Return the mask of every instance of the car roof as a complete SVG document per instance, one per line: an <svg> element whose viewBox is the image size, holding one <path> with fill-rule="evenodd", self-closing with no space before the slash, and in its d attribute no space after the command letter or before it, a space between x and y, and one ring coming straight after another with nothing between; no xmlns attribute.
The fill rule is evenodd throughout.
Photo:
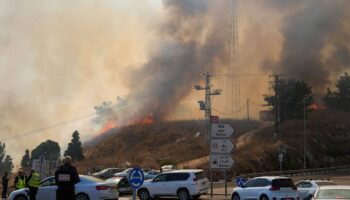
<svg viewBox="0 0 350 200"><path fill-rule="evenodd" d="M288 177L278 176L263 176L261 177L256 177L253 179L261 178L270 180L279 179L292 179Z"/></svg>
<svg viewBox="0 0 350 200"><path fill-rule="evenodd" d="M330 189L345 189L350 190L350 186L346 185L328 185L326 186L320 186L320 190L324 190L323 189L325 190Z"/></svg>
<svg viewBox="0 0 350 200"><path fill-rule="evenodd" d="M315 179L317 180L305 179L307 180L302 180L298 182L335 182L331 180Z"/></svg>
<svg viewBox="0 0 350 200"><path fill-rule="evenodd" d="M201 169L185 169L181 170L174 170L166 172L163 172L163 174L168 173L194 173L203 172L203 170Z"/></svg>

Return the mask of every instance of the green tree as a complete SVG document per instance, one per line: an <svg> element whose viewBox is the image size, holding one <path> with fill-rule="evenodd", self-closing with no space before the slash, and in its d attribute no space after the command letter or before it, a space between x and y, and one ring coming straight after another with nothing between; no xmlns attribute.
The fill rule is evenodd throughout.
<svg viewBox="0 0 350 200"><path fill-rule="evenodd" d="M306 82L293 79L288 80L280 80L278 84L278 89L276 86L273 88L276 93L277 90L278 96L278 107L280 119L281 123L282 122L289 119L302 119L304 112L304 99L305 101L306 111L309 112L311 111L310 106L313 102L312 90L310 86L308 86ZM274 114L276 110L276 106L275 95L264 95L264 99L267 103L267 106L271 106Z"/></svg>
<svg viewBox="0 0 350 200"><path fill-rule="evenodd" d="M43 142L33 149L31 153L31 159L38 159L41 157L39 156L43 156L47 159L54 160L58 160L60 157L60 148L58 143L54 141L50 140L46 140L48 141Z"/></svg>
<svg viewBox="0 0 350 200"><path fill-rule="evenodd" d="M25 152L25 154L22 158L21 163L21 167L25 170L29 170L31 167L31 162L30 153L28 149L26 149Z"/></svg>
<svg viewBox="0 0 350 200"><path fill-rule="evenodd" d="M6 154L5 147L6 147L5 143L0 142L0 174L3 174L4 172L8 172L12 171L13 167L14 167L11 156L7 155Z"/></svg>
<svg viewBox="0 0 350 200"><path fill-rule="evenodd" d="M350 112L350 77L348 73L344 73L344 75L340 76L340 77L336 84L336 90L334 91L330 90L332 89L327 88L327 92L323 98L324 104L325 102L326 107L338 110L347 111L345 112Z"/></svg>
<svg viewBox="0 0 350 200"><path fill-rule="evenodd" d="M80 139L79 132L78 131L74 131L72 135L72 139L71 141L68 145L68 147L64 154L66 156L71 156L73 160L75 160L80 161L84 159L83 151L81 141L80 143Z"/></svg>

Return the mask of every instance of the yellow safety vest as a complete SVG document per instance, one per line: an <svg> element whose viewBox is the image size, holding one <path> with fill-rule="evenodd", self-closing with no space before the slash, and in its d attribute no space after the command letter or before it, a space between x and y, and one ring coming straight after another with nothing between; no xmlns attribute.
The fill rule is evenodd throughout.
<svg viewBox="0 0 350 200"><path fill-rule="evenodd" d="M28 186L36 188L39 188L40 184L40 175L36 172L35 172L31 174L31 177L28 181Z"/></svg>
<svg viewBox="0 0 350 200"><path fill-rule="evenodd" d="M20 176L18 176L18 179L16 185L15 184L16 189L21 189L26 187L25 181L26 183L25 176L22 180Z"/></svg>

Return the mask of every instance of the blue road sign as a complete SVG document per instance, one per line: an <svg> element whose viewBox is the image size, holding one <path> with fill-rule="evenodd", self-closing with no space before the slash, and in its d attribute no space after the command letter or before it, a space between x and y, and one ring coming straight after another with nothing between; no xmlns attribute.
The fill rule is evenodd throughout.
<svg viewBox="0 0 350 200"><path fill-rule="evenodd" d="M138 168L133 168L129 175L129 182L131 187L135 189L137 189L141 187L144 181L144 174L142 170Z"/></svg>

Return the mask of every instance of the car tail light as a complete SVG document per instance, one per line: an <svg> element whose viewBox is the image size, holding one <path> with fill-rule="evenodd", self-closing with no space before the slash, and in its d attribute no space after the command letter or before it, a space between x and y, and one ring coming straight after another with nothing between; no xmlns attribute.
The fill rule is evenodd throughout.
<svg viewBox="0 0 350 200"><path fill-rule="evenodd" d="M98 191L102 190L106 190L110 187L106 186L96 186L96 188Z"/></svg>
<svg viewBox="0 0 350 200"><path fill-rule="evenodd" d="M270 191L275 191L280 190L280 187L272 186L270 189Z"/></svg>

